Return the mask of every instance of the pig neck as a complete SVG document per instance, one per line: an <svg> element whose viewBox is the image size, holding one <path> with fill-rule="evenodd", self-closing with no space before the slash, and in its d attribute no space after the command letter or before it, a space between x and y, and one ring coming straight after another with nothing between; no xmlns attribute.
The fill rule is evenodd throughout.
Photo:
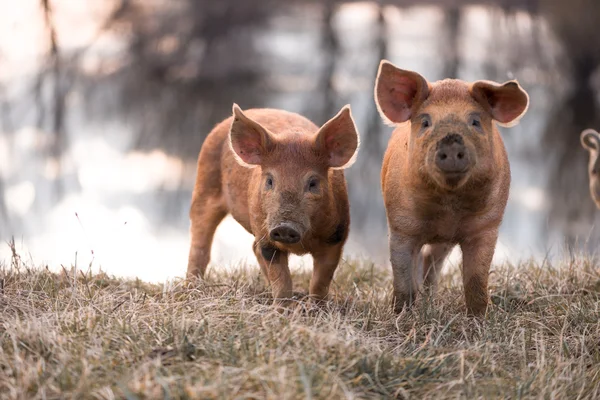
<svg viewBox="0 0 600 400"><path fill-rule="evenodd" d="M323 195L324 196L323 203L324 206L321 212L319 212L313 216L311 223L321 232L327 231L336 226L341 222L341 217L340 202L336 200L333 175L334 175L334 170L328 170L328 179L329 183L326 190Z"/></svg>
<svg viewBox="0 0 600 400"><path fill-rule="evenodd" d="M442 187L420 166L413 163L411 169L416 167L417 171L412 171L420 178L411 182L414 190L411 190L416 203L419 207L429 211L438 211L479 213L487 211L490 207L488 200L489 196L494 190L494 180L484 175L471 175L465 183L460 187L456 189L450 189Z"/></svg>

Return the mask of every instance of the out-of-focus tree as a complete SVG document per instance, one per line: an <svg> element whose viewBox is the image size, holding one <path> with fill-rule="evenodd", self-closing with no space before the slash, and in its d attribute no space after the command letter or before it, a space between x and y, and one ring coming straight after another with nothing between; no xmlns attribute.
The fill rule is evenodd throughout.
<svg viewBox="0 0 600 400"><path fill-rule="evenodd" d="M52 0L39 0L44 12L49 40L45 66L40 71L36 89L38 128L55 136L48 149L49 156L60 159L70 137L68 96L76 87L86 111L85 122L90 123L118 120L128 126L127 150L151 151L157 149L190 164L195 160L203 140L214 124L230 114L233 101L243 107L280 106L282 98L320 125L345 104L358 97L362 108L353 107L353 113L363 121L361 155L355 169L347 172L357 182L369 182L369 191L355 184L350 189L354 206L353 225L359 227L384 214L379 210L373 215L373 203L382 206L376 185L389 128L384 128L373 101L362 102L366 95L372 100L372 87L367 94L338 90L339 77L347 73L361 74L360 79L373 81L379 60L392 53L386 11L428 5L444 9L444 25L435 50L440 52L440 76L460 78L470 49L461 47L467 33L463 29L469 5L487 5L499 26L510 33L500 38L501 52L491 47L482 65L488 79L503 80L513 71L521 73L534 65L539 71L550 69L542 43L546 23L560 44L564 55L560 73L569 84L567 94L557 91L555 109L546 125L543 145L554 160L548 165L549 190L552 194L550 218L568 232L574 220L584 220L593 214L593 206L586 196L585 155L578 145L578 134L585 127L599 127L597 100L591 82L599 62L600 42L588 36L600 26L600 7L595 0L573 0L567 3L560 0L379 0L369 4L379 11L372 27L375 33L356 69L348 63L345 42L336 23L339 12L350 0L293 0L286 2L274 0L115 0L114 10L102 26L102 30L118 37L125 50L100 61L108 66L96 74L81 67L86 48L70 52L61 48L54 25ZM315 29L310 38L318 37L309 57L290 58L267 55L265 40L281 33L281 24L296 23L306 17ZM190 187L182 187L179 192L167 191L152 196L156 204L168 204L159 223L179 218L188 201ZM524 36L519 20L524 10L534 16L533 38ZM286 40L276 41L278 46L289 46L292 29L288 29ZM283 54L293 54L293 49L285 48ZM176 196L164 200L159 196Z"/></svg>
<svg viewBox="0 0 600 400"><path fill-rule="evenodd" d="M566 93L556 93L557 101L546 123L542 146L548 156L549 181L548 188L552 194L549 214L550 222L561 227L566 234L568 243L583 239L589 234L589 220L594 219L595 207L589 196L587 180L587 154L580 146L579 136L582 130L591 127L600 127L600 106L597 102L598 88L593 87L593 76L600 68L600 41L595 33L600 25L600 3L595 0L548 0L540 3L541 13L546 19L553 33L561 45L561 85L567 83Z"/></svg>

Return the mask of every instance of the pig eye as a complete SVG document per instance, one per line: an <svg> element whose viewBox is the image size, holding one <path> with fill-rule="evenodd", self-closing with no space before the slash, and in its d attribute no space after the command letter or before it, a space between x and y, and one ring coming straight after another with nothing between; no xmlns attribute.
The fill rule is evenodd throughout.
<svg viewBox="0 0 600 400"><path fill-rule="evenodd" d="M421 117L421 130L422 132L432 126L431 117L427 114L423 114Z"/></svg>
<svg viewBox="0 0 600 400"><path fill-rule="evenodd" d="M312 193L318 194L319 193L320 185L319 179L315 177L311 178L310 178L307 184L307 190Z"/></svg>
<svg viewBox="0 0 600 400"><path fill-rule="evenodd" d="M470 118L470 120L469 124L474 128L479 131L482 131L482 126L480 117L477 115L473 115Z"/></svg>
<svg viewBox="0 0 600 400"><path fill-rule="evenodd" d="M273 187L273 180L272 176L268 175L265 181L265 189L267 190L271 190Z"/></svg>

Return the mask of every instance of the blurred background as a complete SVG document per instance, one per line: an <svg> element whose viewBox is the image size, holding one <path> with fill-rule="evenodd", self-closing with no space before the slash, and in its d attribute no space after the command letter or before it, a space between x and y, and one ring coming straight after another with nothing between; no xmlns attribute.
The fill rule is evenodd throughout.
<svg viewBox="0 0 600 400"><path fill-rule="evenodd" d="M452 0L342 1L278 0L0 0L0 260L10 264L12 237L22 258L37 265L92 267L120 275L156 280L185 275L188 248L189 208L199 148L213 125L230 115L233 101L243 108L276 107L304 114L320 126L345 104L350 103L363 141L357 162L347 173L352 212L351 236L346 248L347 257L367 256L382 264L388 263L387 229L379 182L381 160L392 129L382 124L371 95L378 63L384 57L402 68L418 71L430 81L446 78L505 80L517 78L532 98L529 111L517 127L501 130L511 160L512 186L495 261L528 259L550 260L578 251L595 252L599 242L597 212L589 196L586 171L588 155L580 146L579 133L590 126L600 130L600 3L595 0L504 0L500 1ZM220 225L213 247L213 265L256 264L250 249L252 237L229 218Z"/></svg>

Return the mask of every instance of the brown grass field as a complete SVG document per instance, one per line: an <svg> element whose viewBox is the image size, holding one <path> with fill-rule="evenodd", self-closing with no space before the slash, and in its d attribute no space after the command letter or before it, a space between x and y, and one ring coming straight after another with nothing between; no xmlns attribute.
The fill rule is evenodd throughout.
<svg viewBox="0 0 600 400"><path fill-rule="evenodd" d="M26 267L16 258L11 265L0 270L0 399L92 398L97 399L125 398L130 399L153 398L247 399L496 398L592 399L600 397L600 267L582 257L556 265L538 265L532 262L494 267L490 279L491 304L485 321L466 317L458 267L447 268L437 294L428 299L421 297L414 309L396 316L391 309L391 271L365 262L345 261L336 272L331 301L321 308L300 297L295 308L280 313L270 305L270 296L257 267L241 267L233 273L224 273L211 269L207 280L190 288L183 282L158 285L71 270L56 274L42 268ZM307 291L309 276L306 271L293 275L297 291Z"/></svg>

